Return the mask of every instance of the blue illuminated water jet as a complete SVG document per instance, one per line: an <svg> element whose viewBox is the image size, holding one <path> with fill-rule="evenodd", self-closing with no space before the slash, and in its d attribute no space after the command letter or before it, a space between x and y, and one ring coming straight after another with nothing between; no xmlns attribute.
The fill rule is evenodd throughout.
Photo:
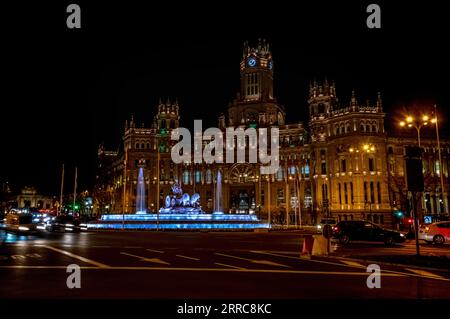
<svg viewBox="0 0 450 319"><path fill-rule="evenodd" d="M145 182L144 178L143 167L139 167L139 172L137 184L136 208L136 214L146 214L146 207L145 202L146 204L145 195Z"/></svg>
<svg viewBox="0 0 450 319"><path fill-rule="evenodd" d="M217 172L216 187L215 201L214 208L214 212L217 213L221 213L222 211L222 179L221 172L220 170Z"/></svg>

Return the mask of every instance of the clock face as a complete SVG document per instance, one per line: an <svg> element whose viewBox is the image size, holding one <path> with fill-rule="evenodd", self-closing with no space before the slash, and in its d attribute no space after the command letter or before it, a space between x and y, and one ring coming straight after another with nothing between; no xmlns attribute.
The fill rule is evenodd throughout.
<svg viewBox="0 0 450 319"><path fill-rule="evenodd" d="M273 67L273 62L271 61L269 61L268 66L269 69L272 69Z"/></svg>
<svg viewBox="0 0 450 319"><path fill-rule="evenodd" d="M254 67L256 65L256 61L255 58L251 58L248 60L248 64L250 67Z"/></svg>

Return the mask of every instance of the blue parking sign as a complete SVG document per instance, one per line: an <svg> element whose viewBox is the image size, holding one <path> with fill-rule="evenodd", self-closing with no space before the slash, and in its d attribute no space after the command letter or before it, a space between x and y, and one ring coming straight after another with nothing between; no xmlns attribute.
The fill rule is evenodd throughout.
<svg viewBox="0 0 450 319"><path fill-rule="evenodd" d="M424 216L424 223L427 224L431 224L432 222L432 216Z"/></svg>

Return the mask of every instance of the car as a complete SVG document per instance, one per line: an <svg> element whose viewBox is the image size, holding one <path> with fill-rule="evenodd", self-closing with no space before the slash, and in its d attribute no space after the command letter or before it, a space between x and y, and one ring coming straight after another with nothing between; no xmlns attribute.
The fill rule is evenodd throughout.
<svg viewBox="0 0 450 319"><path fill-rule="evenodd" d="M316 225L316 229L318 233L322 233L324 226L328 224L329 225L333 226L336 225L337 221L333 218L326 218L328 219L323 219Z"/></svg>
<svg viewBox="0 0 450 319"><path fill-rule="evenodd" d="M437 245L442 245L445 243L450 243L450 221L443 221L434 223L423 225L419 228L419 240L422 240L429 244L433 243Z"/></svg>
<svg viewBox="0 0 450 319"><path fill-rule="evenodd" d="M35 233L38 232L37 224L33 223L33 215L29 213L8 213L4 219L3 227L6 231L27 234Z"/></svg>
<svg viewBox="0 0 450 319"><path fill-rule="evenodd" d="M81 229L79 220L70 215L60 215L55 217L51 220L51 221L45 224L45 229L50 232L60 231L79 232Z"/></svg>
<svg viewBox="0 0 450 319"><path fill-rule="evenodd" d="M377 224L375 224L369 221L362 220L358 221L354 220L355 221L342 221L336 224L333 228L333 237L343 244L347 244L351 241L364 241L383 242L387 245L392 245L406 241L406 234L398 231L385 228Z"/></svg>

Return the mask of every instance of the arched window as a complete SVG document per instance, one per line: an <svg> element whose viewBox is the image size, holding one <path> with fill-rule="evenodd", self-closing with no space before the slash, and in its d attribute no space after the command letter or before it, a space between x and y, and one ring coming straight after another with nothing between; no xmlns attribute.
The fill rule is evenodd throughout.
<svg viewBox="0 0 450 319"><path fill-rule="evenodd" d="M183 184L189 184L190 180L189 179L189 171L185 170L183 173Z"/></svg>
<svg viewBox="0 0 450 319"><path fill-rule="evenodd" d="M160 128L163 129L167 128L166 127L166 120L162 119L164 120L161 120Z"/></svg>
<svg viewBox="0 0 450 319"><path fill-rule="evenodd" d="M335 127L335 135L338 135L339 133L339 127L337 124Z"/></svg>
<svg viewBox="0 0 450 319"><path fill-rule="evenodd" d="M195 181L196 183L200 183L201 181L201 171L197 170L196 172L195 170Z"/></svg>
<svg viewBox="0 0 450 319"><path fill-rule="evenodd" d="M307 164L303 166L302 167L302 173L303 177L307 177L305 178L309 177L310 171L309 165Z"/></svg>
<svg viewBox="0 0 450 319"><path fill-rule="evenodd" d="M296 171L296 167L294 166L290 166L289 169L289 174L293 176L295 175Z"/></svg>
<svg viewBox="0 0 450 319"><path fill-rule="evenodd" d="M141 149L144 149L145 148L144 143L141 143Z"/></svg>
<svg viewBox="0 0 450 319"><path fill-rule="evenodd" d="M206 172L206 183L209 184L212 182L212 173L210 169L209 168Z"/></svg>
<svg viewBox="0 0 450 319"><path fill-rule="evenodd" d="M360 125L360 132L365 132L366 130L365 126L363 122L361 122Z"/></svg>
<svg viewBox="0 0 450 319"><path fill-rule="evenodd" d="M170 128L173 129L175 128L175 120L171 120L170 123Z"/></svg>
<svg viewBox="0 0 450 319"><path fill-rule="evenodd" d="M377 128L376 124L372 124L372 132L377 132Z"/></svg>
<svg viewBox="0 0 450 319"><path fill-rule="evenodd" d="M346 133L349 133L350 131L350 123L346 123L346 127L345 125L346 129Z"/></svg>
<svg viewBox="0 0 450 319"><path fill-rule="evenodd" d="M341 124L340 129L340 134L344 134L344 126L345 125Z"/></svg>
<svg viewBox="0 0 450 319"><path fill-rule="evenodd" d="M283 170L281 166L280 166L277 171L276 175L276 179L279 181L283 180Z"/></svg>
<svg viewBox="0 0 450 319"><path fill-rule="evenodd" d="M139 149L139 143L136 143L135 146L136 149Z"/></svg>
<svg viewBox="0 0 450 319"><path fill-rule="evenodd" d="M147 143L146 146L147 149L150 149L150 143Z"/></svg>

